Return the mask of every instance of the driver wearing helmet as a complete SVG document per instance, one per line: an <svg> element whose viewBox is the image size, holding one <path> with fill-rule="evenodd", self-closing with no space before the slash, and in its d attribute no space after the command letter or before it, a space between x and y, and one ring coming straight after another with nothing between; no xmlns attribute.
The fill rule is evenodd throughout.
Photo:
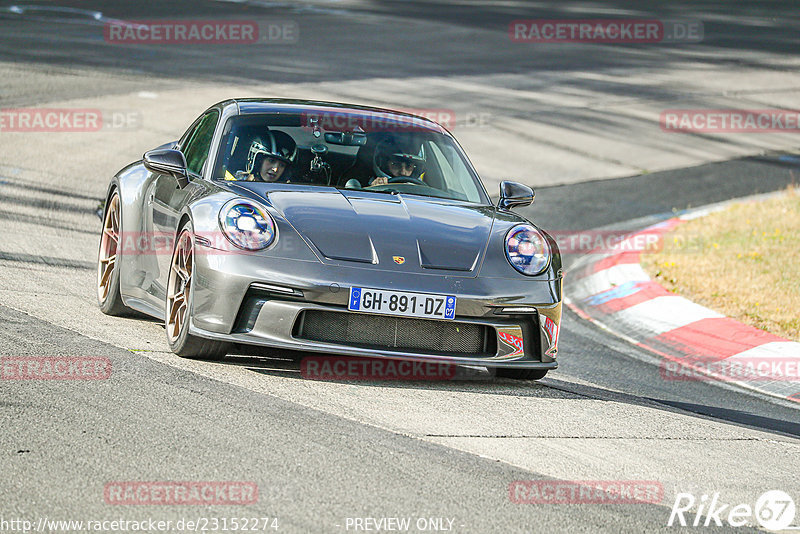
<svg viewBox="0 0 800 534"><path fill-rule="evenodd" d="M297 146L292 137L281 131L268 131L262 136L256 137L251 144L248 154L246 171L237 171L235 177L228 178L229 174L225 178L229 179L251 181L276 182L280 180L287 168L295 162L297 157Z"/></svg>
<svg viewBox="0 0 800 534"><path fill-rule="evenodd" d="M391 181L405 181L409 183L418 183L424 179L425 157L421 143L408 139L400 140L393 138L388 138L377 145L374 156L374 170L377 176L370 182L369 186L386 185ZM408 178L408 180L402 180L402 178Z"/></svg>

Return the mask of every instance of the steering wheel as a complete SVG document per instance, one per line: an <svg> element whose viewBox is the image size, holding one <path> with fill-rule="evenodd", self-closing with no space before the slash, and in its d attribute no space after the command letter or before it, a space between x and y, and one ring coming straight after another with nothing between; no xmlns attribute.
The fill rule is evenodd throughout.
<svg viewBox="0 0 800 534"><path fill-rule="evenodd" d="M396 177L388 178L388 183L410 183L418 185L426 185L423 181L417 178L406 176L400 176Z"/></svg>

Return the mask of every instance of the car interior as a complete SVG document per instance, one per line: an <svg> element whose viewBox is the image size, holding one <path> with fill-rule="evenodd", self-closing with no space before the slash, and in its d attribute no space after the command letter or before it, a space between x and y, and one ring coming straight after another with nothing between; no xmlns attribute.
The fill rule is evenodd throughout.
<svg viewBox="0 0 800 534"><path fill-rule="evenodd" d="M240 176L246 171L250 144L267 131L287 133L297 144L297 156L293 164L287 166L278 182L328 186L343 189L366 189L372 191L393 193L397 192L470 201L469 195L444 178L445 171L454 174L452 168L443 171L442 165L448 165L447 158L433 139L440 134L419 128L399 132L386 127L372 131L365 131L358 126L355 132L322 130L309 125L301 114L255 114L233 117L226 125L223 137L223 148L212 177L218 180L235 180L238 172ZM385 185L370 185L376 174L374 159L376 147L385 139L412 135L423 152L430 156L425 159L423 171L415 176L425 184L407 182L401 177L389 178L393 182Z"/></svg>

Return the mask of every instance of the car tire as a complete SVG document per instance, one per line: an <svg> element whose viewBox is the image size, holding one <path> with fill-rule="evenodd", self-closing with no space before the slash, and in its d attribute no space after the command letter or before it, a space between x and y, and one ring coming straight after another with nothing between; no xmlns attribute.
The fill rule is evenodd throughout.
<svg viewBox="0 0 800 534"><path fill-rule="evenodd" d="M194 265L194 236L191 222L187 222L178 231L170 264L164 317L167 340L171 350L176 354L185 358L209 360L218 360L224 357L230 347L229 343L206 339L188 334L189 319L192 307L193 295Z"/></svg>
<svg viewBox="0 0 800 534"><path fill-rule="evenodd" d="M133 314L133 310L125 306L122 300L120 292L119 267L119 259L121 228L122 219L120 195L115 188L109 198L102 215L102 226L100 242L98 251L97 270L97 298L99 307L102 313L112 316L124 316Z"/></svg>
<svg viewBox="0 0 800 534"><path fill-rule="evenodd" d="M545 377L548 371L545 369L524 369L502 368L498 368L496 371L496 377L501 378L505 378L521 380L539 380Z"/></svg>

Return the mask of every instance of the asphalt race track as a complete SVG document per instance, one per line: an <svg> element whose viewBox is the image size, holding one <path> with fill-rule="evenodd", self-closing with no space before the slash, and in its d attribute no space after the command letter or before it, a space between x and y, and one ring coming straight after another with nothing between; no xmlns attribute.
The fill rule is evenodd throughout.
<svg viewBox="0 0 800 534"><path fill-rule="evenodd" d="M0 380L0 531L23 532L18 521L61 520L196 521L239 517L278 518L278 532L377 532L380 519L411 518L408 531L497 532L640 532L680 530L667 524L679 493L753 507L766 490L786 491L800 506L800 406L723 384L663 380L654 356L564 311L558 369L539 382L498 379L483 371L463 380L423 382L332 382L301 379L298 353L242 351L219 363L181 359L168 351L162 322L104 316L95 305L95 269L100 223L94 212L112 174L145 151L177 137L210 104L232 96L291 96L444 112L493 196L501 179L514 179L536 187L536 202L519 212L546 229L566 231L606 228L634 231L681 209L783 189L800 175L796 132L718 135L664 133L658 125L660 111L672 108L797 108L800 96L800 27L794 2L566 2L302 1L46 2L19 4L1 0L0 13L0 108L98 108L109 122L98 132L0 132L0 357L90 356L109 359L113 372L107 381ZM614 18L702 20L704 40L685 44L519 44L509 39L508 24L515 19ZM102 28L113 19L248 19L266 27L296 28L300 37L250 45L137 45L108 43ZM125 506L108 502L103 489L122 481L245 481L257 484L258 498L251 504ZM511 501L509 487L518 480L645 482L660 486L660 497L649 503L520 504ZM735 531L763 530L753 517ZM41 531L90 531L85 526Z"/></svg>

